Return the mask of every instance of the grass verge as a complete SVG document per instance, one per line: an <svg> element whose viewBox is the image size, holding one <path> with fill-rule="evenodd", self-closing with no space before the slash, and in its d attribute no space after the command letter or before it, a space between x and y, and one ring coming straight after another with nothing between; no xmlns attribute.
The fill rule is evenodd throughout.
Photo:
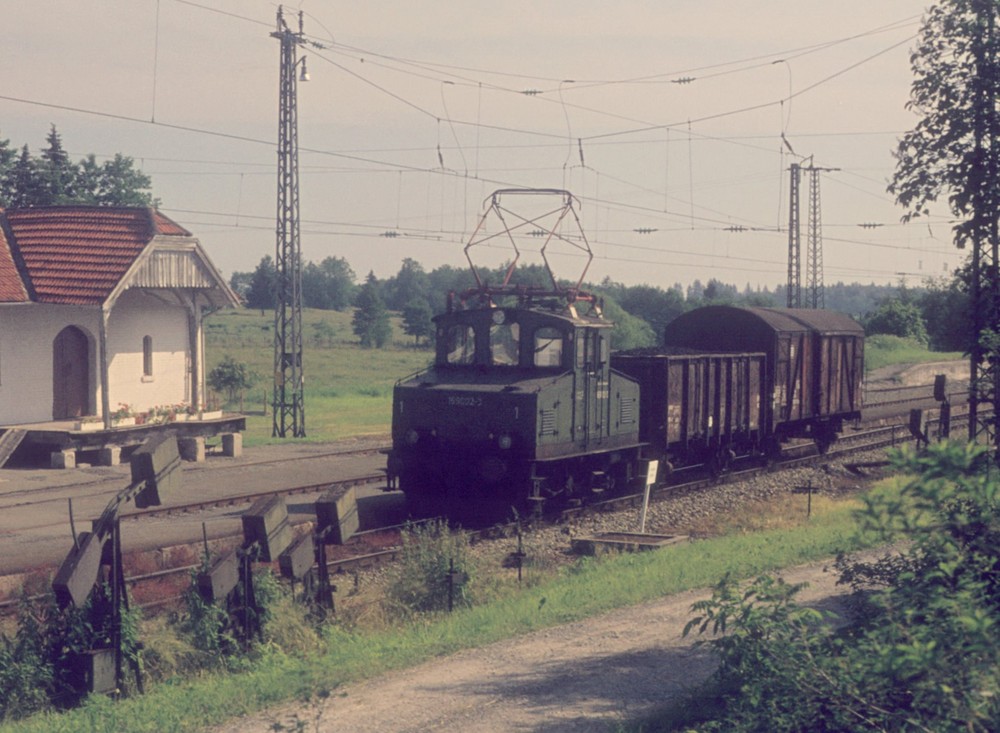
<svg viewBox="0 0 1000 733"><path fill-rule="evenodd" d="M882 367L896 365L906 365L930 362L956 360L964 357L960 352L932 352L924 345L912 339L880 334L866 337L865 344L865 371L869 372Z"/></svg>
<svg viewBox="0 0 1000 733"><path fill-rule="evenodd" d="M335 626L325 629L324 651L305 655L286 655L272 648L246 672L228 675L207 674L194 680L161 683L146 695L115 703L104 697L93 697L83 707L61 714L45 714L0 727L2 733L75 733L83 731L145 731L163 733L198 730L277 703L328 694L338 686L449 653L692 589L713 585L725 572L747 577L865 547L871 542L857 533L853 517L856 501L838 502L800 526L708 539L649 553L606 556L599 561L586 558L541 584L509 595L490 604L455 613L426 616L399 628L374 632L350 631Z"/></svg>

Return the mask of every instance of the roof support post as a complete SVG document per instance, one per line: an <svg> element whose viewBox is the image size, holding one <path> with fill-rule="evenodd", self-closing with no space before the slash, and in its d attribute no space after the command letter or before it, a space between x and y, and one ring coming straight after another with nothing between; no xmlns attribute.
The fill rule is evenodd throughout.
<svg viewBox="0 0 1000 733"><path fill-rule="evenodd" d="M108 353L107 340L109 312L106 306L101 306L98 327L99 355L98 371L101 388L101 411L104 429L109 431L112 427L111 418L108 361Z"/></svg>
<svg viewBox="0 0 1000 733"><path fill-rule="evenodd" d="M205 393L204 354L204 336L202 312L198 302L198 293L192 293L187 297L180 297L186 306L188 319L188 330L190 361L189 384L190 406L200 414L202 411Z"/></svg>

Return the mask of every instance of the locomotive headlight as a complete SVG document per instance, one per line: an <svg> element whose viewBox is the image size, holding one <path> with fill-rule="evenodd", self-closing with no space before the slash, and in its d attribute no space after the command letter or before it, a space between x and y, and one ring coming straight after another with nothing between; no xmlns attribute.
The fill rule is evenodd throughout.
<svg viewBox="0 0 1000 733"><path fill-rule="evenodd" d="M419 438L419 433L414 429L410 429L405 436L405 440L408 445L414 445L418 442Z"/></svg>
<svg viewBox="0 0 1000 733"><path fill-rule="evenodd" d="M502 434L498 439L498 445L501 450L507 450L511 448L512 442L512 437L508 434Z"/></svg>

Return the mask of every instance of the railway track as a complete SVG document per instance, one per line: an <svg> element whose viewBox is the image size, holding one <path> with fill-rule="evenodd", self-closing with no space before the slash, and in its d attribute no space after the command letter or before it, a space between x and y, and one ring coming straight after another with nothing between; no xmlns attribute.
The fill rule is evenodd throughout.
<svg viewBox="0 0 1000 733"><path fill-rule="evenodd" d="M721 476L695 475L696 467L677 472L675 477L684 479L657 487L651 492L651 502L695 494L721 484L745 481L762 474L800 467L903 443L913 439L904 425L893 425L857 432L843 442L850 443L822 455L796 448L786 458L773 465L739 466ZM400 548L401 524L373 528L357 532L347 545L330 548L334 556L327 563L332 575L363 571L395 560ZM144 519L194 513L221 506L230 507L250 503L261 496L270 496L276 493L288 496L321 492L339 486L356 486L383 480L381 473L339 481L297 486L278 491L259 492L243 496L209 500L129 513L122 516L123 520L140 521ZM637 492L555 512L545 518L547 522L564 523L580 520L589 513L599 514L620 511L640 506L644 495ZM192 572L200 568L200 564L187 564L176 567L132 576L126 580L134 591L146 584L169 582L185 585ZM494 525L474 532L474 541L509 535L517 531L516 524ZM181 590L177 590L166 597L140 605L153 607L169 604L179 599ZM9 611L17 605L16 601L0 602L0 613ZM235 535L227 539L234 546L239 544L241 536Z"/></svg>
<svg viewBox="0 0 1000 733"><path fill-rule="evenodd" d="M667 497L689 494L719 483L745 480L761 473L836 459L855 452L867 451L912 440L907 427L901 423L872 429L859 430L839 440L837 447L821 457L813 450L810 455L790 455L777 466L738 467L721 477L697 476L656 488L652 495L654 502ZM384 474L379 472L344 479L230 496L205 499L126 513L121 516L123 521L137 524L149 519L185 515L189 516L219 508L227 509L250 504L260 497L277 494L285 496L316 494L339 487L364 486L384 482ZM397 552L400 525L375 528L358 533L354 542L340 550L344 555L330 560L331 573L344 573L394 559ZM581 518L587 512L610 512L641 505L642 494L632 494L561 511L551 519L559 523ZM187 577L195 566L186 565L134 576L128 580L134 586L180 576ZM353 451L332 451L323 455L371 454L379 451L379 446ZM494 527L483 535L514 531L509 527ZM16 604L12 602L0 602L0 612ZM675 478L688 475L689 469L675 473ZM231 541L237 545L240 537L232 535ZM262 461L259 463L274 463L278 461Z"/></svg>

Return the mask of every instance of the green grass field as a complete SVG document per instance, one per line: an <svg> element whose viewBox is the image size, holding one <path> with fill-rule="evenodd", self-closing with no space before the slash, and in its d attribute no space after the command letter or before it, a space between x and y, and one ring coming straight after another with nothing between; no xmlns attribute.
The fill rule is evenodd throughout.
<svg viewBox="0 0 1000 733"><path fill-rule="evenodd" d="M396 381L426 367L432 361L432 351L429 347L415 348L412 339L405 337L398 319L393 324L396 339L389 349L362 349L351 329L351 312L322 311L307 309L303 313L303 338L305 346L303 362L306 440L319 442L370 435L386 435L390 432L392 388ZM250 446L288 440L271 437L273 419L270 404L273 379L273 315L270 311L234 310L218 312L206 320L206 358L208 372L227 356L246 364L257 376L255 386L244 395L242 409L248 414L245 444ZM226 404L229 409L240 409L240 403Z"/></svg>
<svg viewBox="0 0 1000 733"><path fill-rule="evenodd" d="M887 366L916 364L928 362L960 359L964 356L958 352L930 352L926 347L914 340L895 336L878 334L866 338L865 347L865 368L867 372Z"/></svg>

